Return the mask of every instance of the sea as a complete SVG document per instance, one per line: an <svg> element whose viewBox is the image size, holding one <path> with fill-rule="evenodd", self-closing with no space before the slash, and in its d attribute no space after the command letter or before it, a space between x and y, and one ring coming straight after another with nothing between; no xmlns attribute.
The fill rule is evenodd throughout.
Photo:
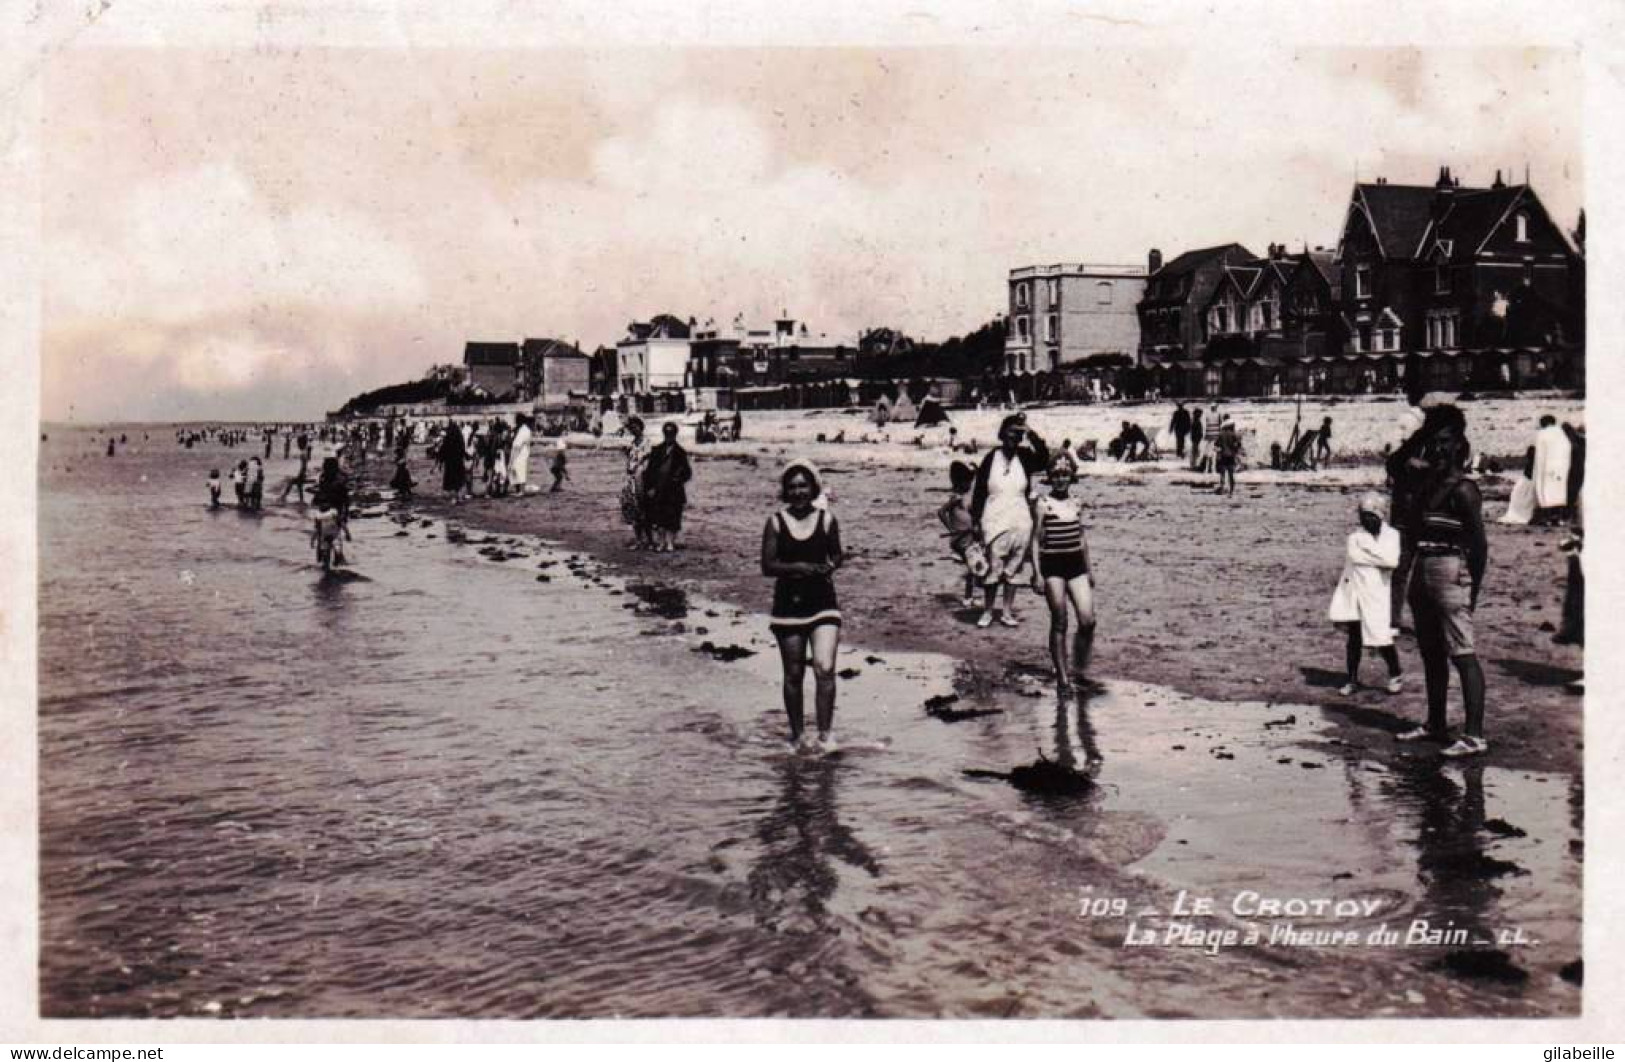
<svg viewBox="0 0 1625 1062"><path fill-rule="evenodd" d="M259 448L177 444L174 426L46 427L39 467L39 984L42 1016L57 1018L1144 1018L1578 1015L1584 803L1576 777L1412 756L1381 764L1350 753L1317 708L1276 704L1222 704L1102 676L1065 698L1040 673L988 688L967 684L953 658L842 646L836 754L813 758L786 750L778 657L759 603L719 603L545 541L424 517L364 484L346 570L327 576L315 562L305 508L276 498L293 465L274 448L262 512L209 508L206 480Z"/></svg>

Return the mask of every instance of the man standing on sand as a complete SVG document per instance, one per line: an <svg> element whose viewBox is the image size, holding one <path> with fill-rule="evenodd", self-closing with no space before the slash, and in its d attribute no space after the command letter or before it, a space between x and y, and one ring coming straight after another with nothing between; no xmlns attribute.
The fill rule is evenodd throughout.
<svg viewBox="0 0 1625 1062"><path fill-rule="evenodd" d="M1233 421L1225 420L1215 441L1215 465L1219 479L1217 493L1235 495L1235 473L1243 447L1241 440Z"/></svg>
<svg viewBox="0 0 1625 1062"><path fill-rule="evenodd" d="M1192 429L1192 420L1191 415L1182 402L1176 402L1176 407L1171 420L1170 429L1175 439L1177 456L1183 460L1185 454L1186 440Z"/></svg>
<svg viewBox="0 0 1625 1062"><path fill-rule="evenodd" d="M1447 739L1447 702L1452 664L1460 677L1465 713L1464 736L1442 751L1447 759L1480 756L1490 749L1484 734L1485 680L1474 642L1473 620L1487 566L1487 545L1483 523L1481 494L1475 482L1463 474L1471 451L1459 413L1428 439L1423 452L1427 470L1418 495L1417 520L1417 557L1408 592L1427 689L1427 717L1425 723L1395 736L1400 742Z"/></svg>
<svg viewBox="0 0 1625 1062"><path fill-rule="evenodd" d="M1050 452L1042 439L1027 428L1023 413L1006 417L1000 425L1000 447L986 455L978 469L972 491L971 514L990 566L984 579L986 604L976 626L986 629L997 619L1003 626L1016 627L1019 622L1013 611L1015 588L1026 577L1032 528L1032 514L1027 494L1032 479L1047 470ZM996 607L1000 584L1003 588L1003 611Z"/></svg>
<svg viewBox="0 0 1625 1062"><path fill-rule="evenodd" d="M1203 410L1198 406L1192 413L1191 418L1190 433L1192 466L1193 470L1197 468L1201 444L1204 434L1204 430L1202 418Z"/></svg>

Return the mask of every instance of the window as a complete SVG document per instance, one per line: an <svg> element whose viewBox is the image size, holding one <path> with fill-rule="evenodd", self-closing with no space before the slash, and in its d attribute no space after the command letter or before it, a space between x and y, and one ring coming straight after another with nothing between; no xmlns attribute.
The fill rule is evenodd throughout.
<svg viewBox="0 0 1625 1062"><path fill-rule="evenodd" d="M1398 332L1395 328L1384 328L1381 332L1379 350L1390 351L1397 351L1399 346L1398 339Z"/></svg>
<svg viewBox="0 0 1625 1062"><path fill-rule="evenodd" d="M1025 341L1029 339L1029 319L1024 316L1016 317L1016 332L1018 340Z"/></svg>
<svg viewBox="0 0 1625 1062"><path fill-rule="evenodd" d="M1058 279L1048 279L1046 283L1047 308L1054 308L1059 305L1060 288Z"/></svg>
<svg viewBox="0 0 1625 1062"><path fill-rule="evenodd" d="M1015 303L1017 308L1026 308L1029 304L1030 293L1028 283L1024 282L1017 284L1015 288Z"/></svg>
<svg viewBox="0 0 1625 1062"><path fill-rule="evenodd" d="M1534 262L1525 262L1523 266L1523 276L1522 281L1525 286L1532 286L1534 278Z"/></svg>
<svg viewBox="0 0 1625 1062"><path fill-rule="evenodd" d="M1515 216L1516 232L1516 241L1522 243L1529 242L1528 223L1528 218L1527 214L1521 212Z"/></svg>
<svg viewBox="0 0 1625 1062"><path fill-rule="evenodd" d="M1053 313L1047 315L1045 319L1044 339L1047 342L1053 343L1057 341L1058 331L1058 315Z"/></svg>
<svg viewBox="0 0 1625 1062"><path fill-rule="evenodd" d="M1107 281L1101 281L1096 283L1097 304L1102 305L1110 305L1113 300L1113 285Z"/></svg>
<svg viewBox="0 0 1625 1062"><path fill-rule="evenodd" d="M1441 264L1435 266L1435 294L1448 294L1451 290L1451 278L1449 272L1445 266Z"/></svg>
<svg viewBox="0 0 1625 1062"><path fill-rule="evenodd" d="M1370 267L1366 265L1358 265L1355 270L1355 276L1356 298L1364 299L1371 297L1371 286Z"/></svg>

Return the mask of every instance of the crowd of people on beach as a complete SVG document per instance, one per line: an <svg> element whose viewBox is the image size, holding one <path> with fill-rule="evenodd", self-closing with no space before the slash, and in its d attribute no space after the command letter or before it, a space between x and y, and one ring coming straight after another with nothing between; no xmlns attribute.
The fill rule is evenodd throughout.
<svg viewBox="0 0 1625 1062"><path fill-rule="evenodd" d="M1358 695L1363 656L1375 652L1387 670L1381 688L1398 695L1406 684L1397 644L1404 608L1409 605L1426 693L1426 718L1396 736L1400 742L1439 741L1450 758L1482 755L1489 747L1484 731L1485 678L1475 648L1473 622L1489 561L1481 493L1471 472L1476 465L1461 406L1433 394L1406 413L1406 438L1384 455L1387 490L1360 496L1343 547L1343 569L1325 615L1343 636L1344 697ZM953 555L963 567L961 606L977 611L974 626L1018 628L1017 593L1029 586L1048 606L1048 650L1058 689L1067 694L1088 664L1096 630L1095 579L1090 563L1084 506L1074 490L1082 463L1097 459L1093 440L1076 449L1069 438L1053 450L1018 410L1002 418L996 447L980 455L950 427L949 500L936 511ZM770 626L780 648L791 743L798 748L833 749L834 669L842 618L833 580L844 561L840 529L816 465L799 458L782 469L779 485L781 504L762 530L761 571L775 581ZM529 472L537 436L533 419L521 414L510 424L501 418L271 428L261 433L267 459L278 434L299 464L280 492L303 501L317 440L329 446L312 499L317 512L314 535L336 540L347 532L350 475L372 453L394 450L394 497L409 500L416 486L408 467L409 446L423 444L451 503L534 494ZM1569 592L1557 641L1583 644L1580 490L1584 472L1583 423L1559 424L1547 415L1530 447L1506 522L1573 522L1563 547L1569 554ZM669 554L677 549L694 469L675 422L662 423L659 442L650 442L644 420L633 413L618 428L626 439L618 507L636 550ZM1217 492L1233 495L1244 450L1238 425L1216 407L1187 410L1181 401L1156 439L1127 419L1106 448L1107 457L1124 462L1173 457L1217 476ZM1271 450L1275 467L1318 467L1331 458L1332 418ZM259 455L239 461L229 472L239 508L258 511L264 498L264 463ZM178 431L183 446L206 440L230 447L254 441L248 429L224 427ZM1451 742L1446 709L1453 672L1461 689L1466 718L1460 736ZM695 428L696 441L714 441L743 431L737 411L728 425L710 417ZM559 439L551 461L554 492L569 480L566 445ZM814 674L814 734L806 727L802 688L808 664ZM219 508L222 482L216 469L209 478L210 505Z"/></svg>
<svg viewBox="0 0 1625 1062"><path fill-rule="evenodd" d="M1475 645L1473 621L1489 565L1482 496L1471 469L1477 467L1462 408L1443 395L1429 395L1410 414L1405 441L1385 455L1387 494L1369 491L1359 498L1327 616L1344 637L1345 698L1359 694L1361 659L1373 651L1387 667L1386 692L1399 695L1406 686L1398 649L1402 610L1409 605L1427 700L1423 721L1395 735L1399 743L1438 742L1446 759L1477 757L1490 750L1484 726L1486 683ZM1095 590L1083 514L1073 491L1079 464L1069 439L1054 452L1017 412L1000 424L999 445L974 464L956 457L949 466L950 498L937 512L953 554L963 566L962 607L980 607L977 628L1020 626L1014 603L1018 587L1028 581L1049 607L1049 651L1058 688L1070 692L1077 672L1087 665L1095 634ZM784 471L780 487L786 506L764 530L763 574L775 577L775 627L785 662L785 700L793 742L801 742L802 645L785 630L811 637L822 627L840 627L831 576L840 565L838 532L831 548L815 546L810 514L822 491L811 463L799 460ZM1545 416L1524 470L1544 521L1574 521L1562 548L1571 555L1563 627L1553 640L1583 645L1583 573L1580 507L1584 430ZM1232 494L1243 448L1235 421L1214 411L1204 432L1200 409L1188 414L1180 404L1169 428L1179 457L1188 443L1194 468L1210 459L1220 493ZM1155 445L1128 421L1107 452L1120 460L1138 460ZM1331 457L1332 419L1300 436L1317 467ZM1465 724L1452 741L1447 709L1452 672L1462 692ZM788 606L802 586L819 608L803 615ZM825 681L834 656L813 653L815 681ZM818 748L830 741L820 700ZM805 570L780 563L788 551L799 562L818 562ZM837 527L825 506L818 527ZM821 635L831 645L839 633Z"/></svg>

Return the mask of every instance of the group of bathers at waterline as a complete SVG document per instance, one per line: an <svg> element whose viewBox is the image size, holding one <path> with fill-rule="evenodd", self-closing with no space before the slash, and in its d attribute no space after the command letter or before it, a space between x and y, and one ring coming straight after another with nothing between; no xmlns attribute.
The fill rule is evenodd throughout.
<svg viewBox="0 0 1625 1062"><path fill-rule="evenodd" d="M1060 690L1071 690L1071 664L1086 667L1095 627L1093 584L1081 511L1069 492L1078 472L1071 457L1061 452L1051 459L1047 447L1019 414L1006 418L1000 428L1000 446L985 457L978 468L959 461L950 469L954 495L938 513L949 533L951 548L966 564L965 605L975 606L975 584L982 583L984 608L977 626L1018 626L1013 605L1017 584L1030 573L1034 589L1043 594L1050 609L1050 650ZM817 468L807 460L794 460L780 474L782 509L770 516L762 533L761 571L776 580L770 626L778 642L784 675L783 694L793 748L826 753L834 748L835 666L842 620L832 576L844 561L839 524L828 507ZM808 737L802 687L809 659L814 671L816 736ZM1037 476L1045 477L1050 492L1028 500L1029 484ZM1077 630L1070 661L1067 652L1069 613L1076 616Z"/></svg>

